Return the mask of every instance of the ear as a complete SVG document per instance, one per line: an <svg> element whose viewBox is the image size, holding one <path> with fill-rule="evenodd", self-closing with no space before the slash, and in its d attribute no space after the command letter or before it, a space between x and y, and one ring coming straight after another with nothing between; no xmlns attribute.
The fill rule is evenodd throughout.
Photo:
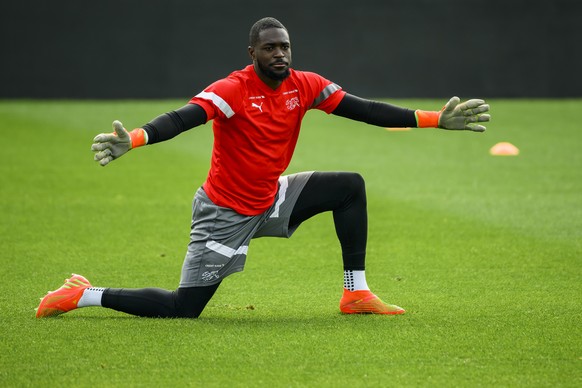
<svg viewBox="0 0 582 388"><path fill-rule="evenodd" d="M250 57L253 62L255 61L254 48L252 46L248 46L248 52Z"/></svg>

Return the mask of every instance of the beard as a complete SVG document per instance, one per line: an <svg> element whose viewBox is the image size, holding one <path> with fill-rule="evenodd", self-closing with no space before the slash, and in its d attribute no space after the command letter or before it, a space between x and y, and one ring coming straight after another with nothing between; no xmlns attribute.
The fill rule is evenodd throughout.
<svg viewBox="0 0 582 388"><path fill-rule="evenodd" d="M288 67L282 72L276 72L272 70L270 66L266 66L261 63L262 62L257 62L259 68L264 75L271 79L276 81L280 81L284 80L290 76L290 68Z"/></svg>

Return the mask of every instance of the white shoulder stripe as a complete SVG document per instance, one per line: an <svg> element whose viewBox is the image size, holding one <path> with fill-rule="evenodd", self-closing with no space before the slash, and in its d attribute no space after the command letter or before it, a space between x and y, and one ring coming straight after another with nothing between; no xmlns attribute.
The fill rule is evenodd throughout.
<svg viewBox="0 0 582 388"><path fill-rule="evenodd" d="M199 93L196 97L212 101L214 105L218 107L223 113L227 118L231 118L234 114L234 112L227 102L220 97L216 94L211 92L206 92L202 91L204 92Z"/></svg>

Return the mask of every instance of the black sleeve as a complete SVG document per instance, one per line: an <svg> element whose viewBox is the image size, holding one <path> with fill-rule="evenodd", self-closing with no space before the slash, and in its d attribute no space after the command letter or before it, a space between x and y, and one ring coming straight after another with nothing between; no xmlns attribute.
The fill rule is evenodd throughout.
<svg viewBox="0 0 582 388"><path fill-rule="evenodd" d="M148 136L148 144L152 144L170 139L187 130L206 123L207 117L205 110L197 104L188 104L178 109L165 113L157 117L142 127L146 132Z"/></svg>
<svg viewBox="0 0 582 388"><path fill-rule="evenodd" d="M378 126L385 127L417 127L415 112L416 111L381 102L363 99L347 93L332 113L332 114Z"/></svg>

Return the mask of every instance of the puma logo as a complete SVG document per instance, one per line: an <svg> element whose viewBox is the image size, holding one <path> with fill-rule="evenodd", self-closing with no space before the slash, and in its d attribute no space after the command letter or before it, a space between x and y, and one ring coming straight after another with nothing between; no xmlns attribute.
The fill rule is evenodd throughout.
<svg viewBox="0 0 582 388"><path fill-rule="evenodd" d="M252 103L252 107L259 109L261 113L263 112L262 109L263 102L262 101L260 105L259 105L255 103Z"/></svg>

